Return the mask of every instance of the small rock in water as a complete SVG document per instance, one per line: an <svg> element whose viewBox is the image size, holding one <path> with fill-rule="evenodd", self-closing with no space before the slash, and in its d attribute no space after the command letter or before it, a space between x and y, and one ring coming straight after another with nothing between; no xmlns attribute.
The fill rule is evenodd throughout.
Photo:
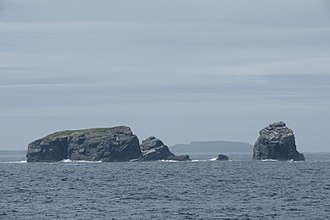
<svg viewBox="0 0 330 220"><path fill-rule="evenodd" d="M229 160L229 157L223 154L219 154L216 159L217 160L221 161L225 161Z"/></svg>

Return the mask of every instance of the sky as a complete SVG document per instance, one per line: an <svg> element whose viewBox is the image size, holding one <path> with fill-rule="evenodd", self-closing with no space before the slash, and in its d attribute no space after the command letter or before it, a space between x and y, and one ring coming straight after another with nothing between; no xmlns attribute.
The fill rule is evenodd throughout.
<svg viewBox="0 0 330 220"><path fill-rule="evenodd" d="M330 152L328 136L330 131L330 0L289 0L285 1L271 0L168 0L164 1L144 0L0 0L0 150L25 150L29 142L56 131L98 127L129 126L141 141L149 136L156 136L169 146L180 143L189 143L193 141L213 141L218 140L247 142L253 145L257 138L259 130L271 123L282 120L294 131L298 150L304 152Z"/></svg>

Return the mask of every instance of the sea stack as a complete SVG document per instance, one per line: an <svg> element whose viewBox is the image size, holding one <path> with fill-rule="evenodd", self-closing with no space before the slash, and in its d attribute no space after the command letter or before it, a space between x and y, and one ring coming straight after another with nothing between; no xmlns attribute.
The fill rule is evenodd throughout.
<svg viewBox="0 0 330 220"><path fill-rule="evenodd" d="M269 125L258 132L260 135L254 145L253 152L253 160L262 160L266 159L283 160L305 161L304 155L298 152L296 148L295 139L294 135L292 130L288 128L284 122L280 121Z"/></svg>

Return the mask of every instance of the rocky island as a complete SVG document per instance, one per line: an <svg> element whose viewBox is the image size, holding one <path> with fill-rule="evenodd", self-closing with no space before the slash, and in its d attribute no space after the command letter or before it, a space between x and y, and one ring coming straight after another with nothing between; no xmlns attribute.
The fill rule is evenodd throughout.
<svg viewBox="0 0 330 220"><path fill-rule="evenodd" d="M170 160L189 160L189 155L177 156L170 152L167 146L163 144L160 140L153 137L146 139L140 146L138 137L134 135L130 128L125 126L117 126L119 127L107 128L99 128L79 130L70 130L57 132L35 141L29 144L26 156L28 162L51 162L65 160L63 159L93 161L112 162L131 161Z"/></svg>
<svg viewBox="0 0 330 220"><path fill-rule="evenodd" d="M294 135L292 130L288 128L284 122L280 121L269 125L258 132L260 135L254 145L253 152L253 159L256 160L272 159L279 160L286 160L303 161L305 160L304 155L298 152L296 148L295 139Z"/></svg>

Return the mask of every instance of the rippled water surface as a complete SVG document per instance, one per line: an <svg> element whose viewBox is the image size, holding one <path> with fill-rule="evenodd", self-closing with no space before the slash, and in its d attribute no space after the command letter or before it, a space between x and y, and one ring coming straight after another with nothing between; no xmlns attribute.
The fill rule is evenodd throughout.
<svg viewBox="0 0 330 220"><path fill-rule="evenodd" d="M306 156L306 162L251 161L249 156L236 156L237 160L219 162L202 158L189 162L88 163L84 162L32 163L16 162L13 157L0 157L0 179L1 183L0 194L0 219L329 219L330 213L330 154L311 154Z"/></svg>

